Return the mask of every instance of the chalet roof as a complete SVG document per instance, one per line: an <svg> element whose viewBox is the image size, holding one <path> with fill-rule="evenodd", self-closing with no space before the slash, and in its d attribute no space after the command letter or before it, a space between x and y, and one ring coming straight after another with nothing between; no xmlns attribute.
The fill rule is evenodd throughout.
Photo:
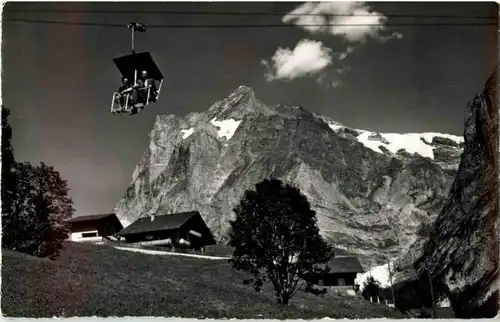
<svg viewBox="0 0 500 322"><path fill-rule="evenodd" d="M354 256L338 256L330 260L327 265L330 269L330 273L361 273L365 272L358 258Z"/></svg>
<svg viewBox="0 0 500 322"><path fill-rule="evenodd" d="M154 215L154 219L152 221L150 216L146 216L140 218L124 229L116 234L121 236L126 235L147 232L162 230L167 230L176 229L182 226L185 222L198 213L197 211L193 211L189 212L186 212L174 214L160 215Z"/></svg>
<svg viewBox="0 0 500 322"><path fill-rule="evenodd" d="M65 222L72 223L87 221L91 221L98 220L112 216L117 216L113 213L109 213L111 214L101 214L91 215L79 216L71 218Z"/></svg>

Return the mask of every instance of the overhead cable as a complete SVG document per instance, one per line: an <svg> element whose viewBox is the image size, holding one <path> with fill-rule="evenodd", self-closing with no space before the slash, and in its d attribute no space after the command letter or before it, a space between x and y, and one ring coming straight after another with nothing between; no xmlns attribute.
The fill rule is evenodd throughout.
<svg viewBox="0 0 500 322"><path fill-rule="evenodd" d="M334 17L373 17L374 13L368 14L361 14L321 13L292 13L262 12L225 12L203 11L187 11L165 10L107 10L85 9L9 9L4 11L4 13L14 12L39 13L92 13L115 14L147 14L170 15L201 15L224 16L311 16ZM383 14L384 17L419 18L453 19L487 19L494 20L498 18L494 16L464 15L440 15L418 14Z"/></svg>
<svg viewBox="0 0 500 322"><path fill-rule="evenodd" d="M498 26L498 23L479 22L463 23L441 22L443 23L436 22L434 23L389 23L385 24L381 23L367 24L345 24L341 23L337 24L333 23L319 24L148 24L146 28L171 28L175 29L188 28L261 28L304 27L359 27L374 26L397 27L409 27L413 26L417 27L462 26ZM50 20L15 19L5 18L1 21L13 22L32 23L59 24L66 25L96 26L105 27L123 27L127 24L88 22L77 22Z"/></svg>

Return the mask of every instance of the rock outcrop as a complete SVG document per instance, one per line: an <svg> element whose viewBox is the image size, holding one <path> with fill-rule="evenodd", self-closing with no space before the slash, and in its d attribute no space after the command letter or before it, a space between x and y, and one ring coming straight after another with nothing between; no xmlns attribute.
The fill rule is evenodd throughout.
<svg viewBox="0 0 500 322"><path fill-rule="evenodd" d="M448 297L457 318L493 318L499 310L498 268L499 254L498 218L499 188L498 155L499 151L498 130L498 92L497 73L495 72L487 82L484 91L476 96L465 111L464 150L456 176L451 188L448 198L434 224L427 242L413 247L422 250L423 254L415 262L413 266L416 278L408 280L403 283L412 283L418 278L425 280L430 271L437 292Z"/></svg>
<svg viewBox="0 0 500 322"><path fill-rule="evenodd" d="M462 139L458 137L439 133L405 134L379 133L349 128L328 118L311 113L302 107L292 106L269 106L258 100L250 87L242 86L225 99L212 105L207 111L184 116L158 115L151 134L149 146L133 174L133 180L125 195L115 206L115 212L124 225L150 213L171 213L198 209L220 242L226 241L229 220L233 218L232 209L238 204L246 189L253 189L255 184L266 178L275 177L298 186L308 198L317 215L321 233L339 249L358 254L365 265L376 265L399 255L418 239L418 228L423 223L432 224L443 206L455 174L461 149L457 146L447 145L451 150L436 152L443 145L443 141L432 143L434 137L450 138L460 144ZM428 143L421 142L424 137Z"/></svg>

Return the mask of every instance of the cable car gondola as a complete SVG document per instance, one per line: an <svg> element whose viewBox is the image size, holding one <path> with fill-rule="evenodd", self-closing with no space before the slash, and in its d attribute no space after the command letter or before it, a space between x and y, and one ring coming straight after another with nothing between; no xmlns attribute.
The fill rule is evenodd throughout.
<svg viewBox="0 0 500 322"><path fill-rule="evenodd" d="M141 110L150 103L158 100L163 82L163 76L149 52L136 53L134 48L135 32L146 32L145 26L136 22L132 22L126 26L132 31L132 54L112 59L122 76L123 84L118 91L113 93L111 108L111 114L124 113L131 115L137 114Z"/></svg>

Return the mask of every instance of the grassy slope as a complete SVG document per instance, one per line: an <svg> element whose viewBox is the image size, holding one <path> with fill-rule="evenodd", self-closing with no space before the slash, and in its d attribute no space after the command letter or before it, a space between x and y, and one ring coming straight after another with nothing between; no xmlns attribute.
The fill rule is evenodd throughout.
<svg viewBox="0 0 500 322"><path fill-rule="evenodd" d="M289 307L283 308L277 306L271 292L258 293L242 283L243 273L234 271L227 262L175 256L156 256L117 250L109 246L87 245L67 242L61 257L56 262L2 249L2 311L4 315L30 317L75 316L163 316L223 318L227 317L244 318L321 318L326 316L336 318L399 317L399 314L387 307L374 304L358 299L330 294L324 297L317 297L306 294L297 294Z"/></svg>

